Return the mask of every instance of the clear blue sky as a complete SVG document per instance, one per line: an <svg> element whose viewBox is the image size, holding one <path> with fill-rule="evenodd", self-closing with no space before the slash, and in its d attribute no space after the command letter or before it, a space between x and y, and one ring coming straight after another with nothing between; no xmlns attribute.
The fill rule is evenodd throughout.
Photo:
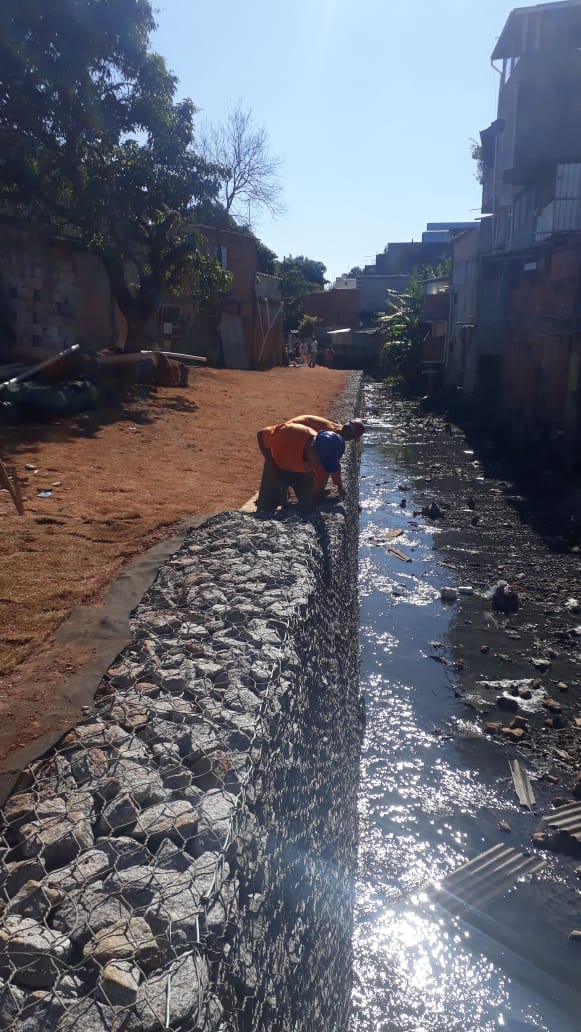
<svg viewBox="0 0 581 1032"><path fill-rule="evenodd" d="M499 75L490 67L490 54L514 3L504 0L266 0L159 0L154 4L159 27L153 43L180 79L180 94L191 97L201 110L199 120L220 121L228 107L239 98L268 131L273 152L282 156L286 216L275 222L266 217L256 229L261 237L279 256L302 253L325 262L330 278L357 264L364 264L390 240L419 239L427 221L464 220L477 216L481 197L470 153L470 140L495 117Z"/></svg>

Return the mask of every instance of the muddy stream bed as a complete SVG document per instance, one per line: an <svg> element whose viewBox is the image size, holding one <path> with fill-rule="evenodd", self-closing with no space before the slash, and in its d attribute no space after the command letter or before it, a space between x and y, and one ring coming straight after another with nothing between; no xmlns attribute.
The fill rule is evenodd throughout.
<svg viewBox="0 0 581 1032"><path fill-rule="evenodd" d="M565 1032L581 1029L581 943L569 940L570 931L581 928L580 848L571 837L537 846L530 839L559 802L570 800L581 760L575 718L581 715L581 614L566 608L568 598L581 594L578 552L562 541L548 543L535 528L513 482L503 480L490 455L475 454L461 432L373 384L366 388L367 433L362 453L360 571L361 625L361 677L367 716L361 780L359 881L357 894L352 1032L479 1032L532 1029ZM509 617L492 611L489 592L504 577L518 592L519 610ZM508 763L516 757L530 776L536 802L529 808L519 806ZM487 723L508 727L517 716L525 732L520 740L485 730ZM470 589L448 605L440 600L443 587ZM420 511L435 501L441 518L429 519ZM478 866L457 875L463 865L492 850ZM500 696L513 698L513 712L497 706ZM546 709L548 696L561 708Z"/></svg>

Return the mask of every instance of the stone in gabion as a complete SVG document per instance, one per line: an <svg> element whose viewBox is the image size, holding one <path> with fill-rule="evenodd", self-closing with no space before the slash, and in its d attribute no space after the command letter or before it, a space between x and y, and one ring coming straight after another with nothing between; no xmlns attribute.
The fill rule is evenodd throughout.
<svg viewBox="0 0 581 1032"><path fill-rule="evenodd" d="M209 973L207 963L199 956L190 956L169 965L161 972L144 981L139 988L136 1006L136 1010L143 1032L157 1032L166 1027L166 1014L168 995L168 981L171 975L169 989L169 1003L170 1027L187 1020L189 1028L197 1027L200 1014L200 1007L209 983Z"/></svg>
<svg viewBox="0 0 581 1032"><path fill-rule="evenodd" d="M12 975L16 985L38 989L53 986L69 956L71 945L70 940L59 931L52 930L40 924L33 919L15 914L8 914L5 918L0 929L0 975L6 978Z"/></svg>
<svg viewBox="0 0 581 1032"><path fill-rule="evenodd" d="M103 970L99 979L100 993L104 1002L112 1006L129 1007L136 1002L140 979L140 968L129 961L114 960L108 963Z"/></svg>

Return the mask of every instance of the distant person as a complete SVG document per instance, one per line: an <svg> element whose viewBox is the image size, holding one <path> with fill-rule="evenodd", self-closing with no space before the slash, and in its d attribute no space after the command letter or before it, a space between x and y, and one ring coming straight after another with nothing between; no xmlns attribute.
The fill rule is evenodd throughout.
<svg viewBox="0 0 581 1032"><path fill-rule="evenodd" d="M318 343L316 339L314 339L310 342L309 349L309 364L310 368L315 368L317 363L318 347Z"/></svg>
<svg viewBox="0 0 581 1032"><path fill-rule="evenodd" d="M299 349L301 364L307 364L308 352L308 346L306 340L301 340Z"/></svg>
<svg viewBox="0 0 581 1032"><path fill-rule="evenodd" d="M345 444L343 437L334 431L325 430L318 432L303 424L288 422L265 428L257 433L258 444L265 460L256 508L258 512L275 512L278 505L286 505L288 490L292 487L302 511L309 512L326 500L325 487L329 474L336 474L340 469L340 460L344 452Z"/></svg>
<svg viewBox="0 0 581 1032"><path fill-rule="evenodd" d="M328 368L332 368L334 360L335 354L335 350L330 344L325 351L325 363Z"/></svg>

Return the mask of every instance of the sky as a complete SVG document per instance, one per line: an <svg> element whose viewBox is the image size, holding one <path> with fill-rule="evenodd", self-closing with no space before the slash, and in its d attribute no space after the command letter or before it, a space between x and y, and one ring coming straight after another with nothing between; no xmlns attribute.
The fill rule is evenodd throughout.
<svg viewBox="0 0 581 1032"><path fill-rule="evenodd" d="M428 221L457 221L478 217L480 193L469 143L495 118L499 76L489 63L492 50L514 4L503 0L258 0L153 0L158 28L152 42L179 79L179 95L191 97L199 110L198 122L219 122L238 99L268 131L272 153L283 158L282 175L285 215L274 222L268 215L253 223L253 229L278 256L304 254L325 263L329 280L355 266L372 262L388 241L419 239Z"/></svg>

